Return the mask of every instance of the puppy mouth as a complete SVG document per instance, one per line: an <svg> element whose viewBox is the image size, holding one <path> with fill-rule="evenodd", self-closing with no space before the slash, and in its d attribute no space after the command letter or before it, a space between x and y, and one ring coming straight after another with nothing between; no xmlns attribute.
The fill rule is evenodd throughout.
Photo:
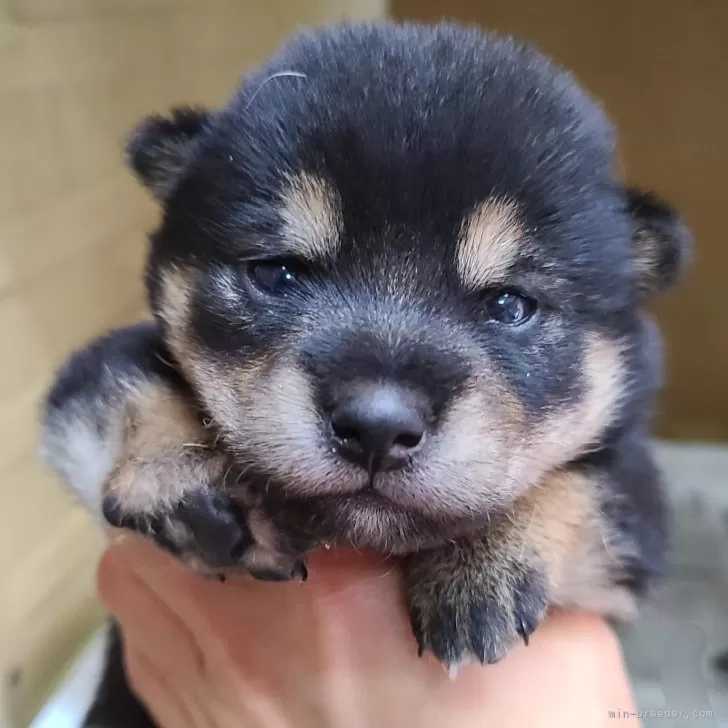
<svg viewBox="0 0 728 728"><path fill-rule="evenodd" d="M331 493L322 496L304 497L303 501L315 502L337 510L360 509L382 511L404 514L414 510L405 506L370 485L368 485L349 492Z"/></svg>
<svg viewBox="0 0 728 728"><path fill-rule="evenodd" d="M368 486L365 488L343 497L344 500L349 500L352 505L388 507L393 509L402 510L402 506L398 504L390 498L372 486Z"/></svg>
<svg viewBox="0 0 728 728"><path fill-rule="evenodd" d="M440 544L445 537L451 538L471 533L478 524L472 519L449 519L436 516L398 503L375 489L364 488L351 493L325 496L308 502L308 506L317 514L315 519L327 541L359 547L381 549L390 554L406 554L417 548L432 548Z"/></svg>

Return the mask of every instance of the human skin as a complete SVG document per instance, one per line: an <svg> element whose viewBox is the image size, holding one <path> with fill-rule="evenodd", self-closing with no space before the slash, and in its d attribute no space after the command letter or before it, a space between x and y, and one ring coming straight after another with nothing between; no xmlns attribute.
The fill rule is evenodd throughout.
<svg viewBox="0 0 728 728"><path fill-rule="evenodd" d="M308 583L265 583L242 579L219 583L197 576L138 536L124 536L107 550L98 569L101 598L122 625L129 679L162 728L472 728L492 725L504 728L595 728L615 725L608 711L635 711L618 641L609 627L595 614L561 611L551 613L530 639L529 646L517 644L502 662L483 668L476 664L463 668L454 681L429 654L419 659L406 614L399 577L394 564L372 555L343 550L317 552L310 558ZM638 718L620 718L620 725L639 726Z"/></svg>

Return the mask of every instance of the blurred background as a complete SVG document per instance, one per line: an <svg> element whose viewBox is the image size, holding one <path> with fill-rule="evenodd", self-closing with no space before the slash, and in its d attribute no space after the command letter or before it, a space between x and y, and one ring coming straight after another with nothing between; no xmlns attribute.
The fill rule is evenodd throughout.
<svg viewBox="0 0 728 728"><path fill-rule="evenodd" d="M1 728L49 728L74 728L72 715L85 681L72 670L89 639L103 617L94 595L94 570L102 539L35 457L38 398L67 353L96 333L146 315L140 274L149 230L154 224L155 208L121 164L120 140L141 115L181 102L216 104L225 100L242 72L276 47L295 27L346 18L383 17L435 20L447 15L527 38L570 68L604 104L620 128L623 165L628 180L655 189L681 209L696 234L697 254L690 278L656 308L668 341L668 383L655 431L676 514L676 547L664 598L640 624L622 633L641 708L713 709L713 717L702 715L699 725L728 725L728 679L713 660L728 644L728 590L725 583L728 515L728 330L724 309L728 248L724 243L725 177L728 166L728 4L725 0L365 0L37 0L0 0L0 457L0 708Z"/></svg>

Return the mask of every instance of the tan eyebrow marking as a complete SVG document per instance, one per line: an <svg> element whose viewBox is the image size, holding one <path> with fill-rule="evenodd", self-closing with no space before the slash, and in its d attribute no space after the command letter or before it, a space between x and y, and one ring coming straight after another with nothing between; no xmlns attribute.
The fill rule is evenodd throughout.
<svg viewBox="0 0 728 728"><path fill-rule="evenodd" d="M280 213L283 221L282 234L284 239L295 253L304 258L328 258L335 254L340 247L343 228L343 222L340 197L337 191L326 181L306 173L302 173L291 178L281 197L281 208Z"/></svg>
<svg viewBox="0 0 728 728"><path fill-rule="evenodd" d="M524 239L524 231L515 203L493 197L480 204L464 219L459 236L456 265L458 273L463 283L469 288L481 288L503 278L512 264L517 258Z"/></svg>

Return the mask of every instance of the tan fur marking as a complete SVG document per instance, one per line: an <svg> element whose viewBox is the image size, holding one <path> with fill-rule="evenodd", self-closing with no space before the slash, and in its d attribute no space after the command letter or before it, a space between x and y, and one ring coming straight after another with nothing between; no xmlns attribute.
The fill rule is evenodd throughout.
<svg viewBox="0 0 728 728"><path fill-rule="evenodd" d="M538 572L546 574L549 591L558 588L562 581L568 555L576 549L583 538L585 525L594 508L592 494L569 474L558 472L548 477L542 484L530 490L515 502L511 509L499 516L493 516L482 536L460 541L456 552L448 555L449 547L442 549L443 563L437 567L438 580L452 579L457 567L453 559L465 559L473 573L470 588L474 595L487 594L492 602L508 612L512 609L514 581L518 579L520 573Z"/></svg>
<svg viewBox="0 0 728 728"><path fill-rule="evenodd" d="M620 343L592 334L586 341L583 369L585 381L585 391L582 397L571 406L545 419L538 432L532 433L532 445L530 450L535 465L539 463L550 469L569 461L589 450L612 422L624 391L625 375Z"/></svg>
<svg viewBox="0 0 728 728"><path fill-rule="evenodd" d="M283 221L283 237L298 255L307 259L326 258L334 255L340 246L343 225L340 200L337 192L325 181L308 174L301 174L292 178L281 199L281 214Z"/></svg>
<svg viewBox="0 0 728 728"><path fill-rule="evenodd" d="M608 534L599 506L600 483L591 480L584 474L567 470L560 470L553 473L519 500L505 522L501 526L499 537L511 558L535 558L542 562L548 576L550 591L550 600L553 604L575 606L596 611L612 616L630 616L637 606L633 596L628 590L613 586L611 571L630 554L627 545L615 534Z"/></svg>
<svg viewBox="0 0 728 728"><path fill-rule="evenodd" d="M222 476L225 464L224 458L215 456L213 433L205 429L197 420L188 403L172 391L159 384L148 382L141 386L131 395L127 409L125 443L119 462L108 478L103 489L106 494L113 493L127 512L146 513L173 508L182 500L186 493L204 488Z"/></svg>
<svg viewBox="0 0 728 728"><path fill-rule="evenodd" d="M160 301L159 312L166 324L172 337L176 339L186 327L189 319L193 287L193 273L180 267L170 266L162 271L160 275Z"/></svg>
<svg viewBox="0 0 728 728"><path fill-rule="evenodd" d="M202 358L195 355L195 348L190 340L189 331L189 324L194 286L194 271L176 266L172 266L161 271L159 314L166 324L166 342L185 373L195 381L198 374L203 373L208 369Z"/></svg>
<svg viewBox="0 0 728 728"><path fill-rule="evenodd" d="M351 474L337 459L327 460L318 443L319 417L311 390L311 382L297 364L286 357L282 357L264 374L264 363L260 362L236 369L233 387L239 398L238 413L226 420L225 426L231 430L231 436L262 456L266 466L282 483L289 484L297 494L319 495L344 492L347 488L353 491L365 483L365 474L352 482ZM219 392L208 396L209 406L222 419L224 415L226 393Z"/></svg>
<svg viewBox="0 0 728 728"><path fill-rule="evenodd" d="M487 659L500 659L519 637L517 604L526 605L528 622L532 625L543 617L548 605L565 605L597 610L607 615L627 616L634 607L634 599L626 590L613 586L613 553L610 557L602 537L603 519L599 507L600 483L574 471L561 470L551 474L517 501L511 511L495 516L481 535L447 542L437 549L414 554L406 561L405 582L409 602L417 617L417 628L428 638L439 633L443 607L457 630L486 630ZM473 613L486 608L504 617L481 625L473 620ZM529 596L523 601L524 590Z"/></svg>
<svg viewBox="0 0 728 728"><path fill-rule="evenodd" d="M492 661L502 658L514 643L542 619L549 605L569 605L597 609L607 614L627 613L631 598L627 592L613 585L613 566L601 536L602 518L599 507L601 483L575 471L561 470L554 472L516 501L510 512L494 515L482 533L468 538L454 539L435 549L414 553L406 562L404 575L408 601L415 619L415 632L437 648L443 638L442 619L448 620L447 639L455 641L466 654L482 637L484 651L474 656ZM492 615L488 621L483 619L484 614Z"/></svg>
<svg viewBox="0 0 728 728"><path fill-rule="evenodd" d="M427 452L419 468L405 480L396 473L381 475L378 487L399 505L430 514L445 513L450 517L460 517L500 509L509 505L550 472L590 450L612 422L624 390L625 376L621 344L593 333L586 341L583 362L584 390L579 399L564 404L545 414L541 422L530 423L520 401L482 355L474 355L479 378L472 380L470 389L458 397L446 414L436 434L430 439Z"/></svg>
<svg viewBox="0 0 728 728"><path fill-rule="evenodd" d="M458 599L451 605L463 611L463 619L467 620L469 606L485 601L508 614L513 609L514 591L522 576L545 575L548 588L547 601L553 605L574 606L598 611L609 616L628 617L636 608L634 597L628 591L613 584L613 567L629 555L628 545L615 536L611 546L606 544L603 532L605 525L599 506L600 483L574 471L559 470L550 474L538 485L519 498L510 511L493 517L482 535L448 543L430 553L413 556L414 567L408 575L410 596L414 604L426 613L435 594L448 584L454 589L453 579L457 578ZM508 635L498 635L504 640L503 649Z"/></svg>
<svg viewBox="0 0 728 728"><path fill-rule="evenodd" d="M523 406L501 377L493 372L489 361L478 361L478 377L469 391L457 399L448 411L437 433L431 440L432 450L412 477L416 482L404 490L396 472L382 479L383 483L391 483L390 497L403 505L418 508L432 508L433 513L444 512L452 517L472 515L499 508L518 494L516 481L526 486L521 473L511 474L513 460L523 461L519 454L522 444L526 442L528 434Z"/></svg>
<svg viewBox="0 0 728 728"><path fill-rule="evenodd" d="M498 199L490 199L480 204L464 222L461 229L457 258L457 271L466 286L477 289L502 280L517 257L523 241L524 232L514 203Z"/></svg>
<svg viewBox="0 0 728 728"><path fill-rule="evenodd" d="M161 274L160 314L168 326L167 343L187 377L196 384L216 425L234 438L238 431L244 428L243 409L247 410L246 396L256 396L256 375L260 368L259 363L252 362L234 367L227 365L223 368L207 358L197 348L189 335L189 322L192 294L194 287L194 272L177 267L170 267Z"/></svg>
<svg viewBox="0 0 728 728"><path fill-rule="evenodd" d="M556 471L518 500L510 513L501 536L509 553L531 558L535 554L543 562L548 572L550 585L552 589L561 583L567 555L576 548L583 537L583 531L595 508L595 495L581 477L570 472Z"/></svg>
<svg viewBox="0 0 728 728"><path fill-rule="evenodd" d="M175 266L164 270L161 274L159 313L166 324L167 330L166 342L186 375L205 392L210 391L226 392L223 384L226 380L198 351L189 335L189 324L194 284L194 271ZM235 408L234 402L229 401L227 405L230 410Z"/></svg>
<svg viewBox="0 0 728 728"><path fill-rule="evenodd" d="M232 448L242 439L246 447L264 453L266 465L280 478L290 480L303 490L308 482L323 480L326 491L339 492L342 482L346 482L346 472L339 478L332 477L331 463L323 462L319 452L312 446L317 426L316 412L310 395L310 383L300 370L287 360L278 361L264 377L262 370L266 362L252 361L234 366L226 365L224 369L198 352L187 332L193 283L192 272L177 268L168 268L162 275L160 310L169 330L167 342L187 375L203 396L208 413L227 437Z"/></svg>

